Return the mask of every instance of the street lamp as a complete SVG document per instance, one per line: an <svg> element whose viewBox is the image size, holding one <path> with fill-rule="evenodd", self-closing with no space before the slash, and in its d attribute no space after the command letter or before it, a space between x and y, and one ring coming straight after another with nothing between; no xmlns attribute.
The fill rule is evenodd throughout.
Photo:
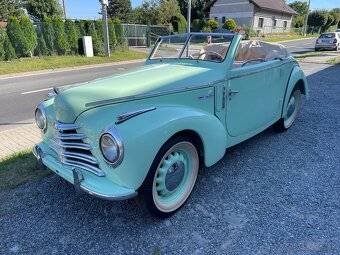
<svg viewBox="0 0 340 255"><path fill-rule="evenodd" d="M187 32L190 33L191 19L191 0L188 0L188 4L187 17L187 24L188 22Z"/></svg>
<svg viewBox="0 0 340 255"><path fill-rule="evenodd" d="M309 14L310 2L312 0L309 0L308 5L307 11L304 23L303 35L306 36L307 26L308 18Z"/></svg>

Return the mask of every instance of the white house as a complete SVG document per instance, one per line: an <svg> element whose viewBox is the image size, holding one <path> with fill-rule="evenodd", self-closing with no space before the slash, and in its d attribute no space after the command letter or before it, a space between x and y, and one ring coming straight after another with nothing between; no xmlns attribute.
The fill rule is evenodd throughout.
<svg viewBox="0 0 340 255"><path fill-rule="evenodd" d="M276 30L285 31L289 31L291 25L292 17L296 12L286 4L284 0L213 0L205 9L210 11L210 19L214 19L220 23L220 25L224 24L225 20L229 18L234 19L237 25L240 26L246 25L265 33L271 32Z"/></svg>

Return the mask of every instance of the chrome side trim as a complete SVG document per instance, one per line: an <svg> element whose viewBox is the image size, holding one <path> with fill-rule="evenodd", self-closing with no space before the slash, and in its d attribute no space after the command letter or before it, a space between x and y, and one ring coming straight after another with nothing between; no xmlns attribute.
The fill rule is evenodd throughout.
<svg viewBox="0 0 340 255"><path fill-rule="evenodd" d="M59 131L65 131L78 129L82 126L75 124L64 124L57 121L55 121L54 124L54 129L58 130Z"/></svg>
<svg viewBox="0 0 340 255"><path fill-rule="evenodd" d="M112 196L99 193L89 189L90 188L83 187L85 186L80 185L80 188L85 192L89 194L99 198L101 199L113 201L124 200L132 198L138 195L138 192L135 191L129 194L124 195L120 196Z"/></svg>
<svg viewBox="0 0 340 255"><path fill-rule="evenodd" d="M133 111L122 114L118 116L116 121L115 124L119 124L125 122L127 120L144 113L155 110L157 108L155 107L149 107L151 108L140 109L142 110Z"/></svg>
<svg viewBox="0 0 340 255"><path fill-rule="evenodd" d="M295 60L290 60L290 61L283 63L281 63L281 64L269 67L262 68L259 70L257 70L249 72L234 76L230 77L229 80L235 79L238 78L247 76L258 73L282 66L290 63L295 62Z"/></svg>
<svg viewBox="0 0 340 255"><path fill-rule="evenodd" d="M91 102L85 104L85 107L94 107L106 105L114 103L120 103L135 100L143 99L170 94L178 93L183 92L205 88L213 86L216 84L227 81L225 80L227 79L220 79L222 80L217 80L206 84L200 85L190 86L183 88L164 91L147 93L145 94L141 94L133 96L122 97L103 100Z"/></svg>
<svg viewBox="0 0 340 255"><path fill-rule="evenodd" d="M100 169L92 165L88 164L84 162L81 162L64 158L61 158L61 163L74 167L80 168L86 170L95 174L98 176L102 177L105 176L105 173Z"/></svg>
<svg viewBox="0 0 340 255"><path fill-rule="evenodd" d="M60 153L60 155L66 157L76 159L82 160L92 164L99 164L99 161L93 156L79 153L64 151L66 150L61 150Z"/></svg>

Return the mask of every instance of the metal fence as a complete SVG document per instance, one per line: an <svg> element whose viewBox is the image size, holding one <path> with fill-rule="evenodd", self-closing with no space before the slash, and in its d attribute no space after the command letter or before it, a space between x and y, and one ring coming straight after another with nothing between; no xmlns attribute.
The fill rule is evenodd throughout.
<svg viewBox="0 0 340 255"><path fill-rule="evenodd" d="M303 35L304 31L304 28L300 28L290 27L291 28L285 27L277 27L269 26L265 26L263 27L254 27L253 29L255 33L256 37L262 37L277 38L298 35ZM308 35L309 34L318 33L318 29L316 29L313 27L308 27L306 31Z"/></svg>
<svg viewBox="0 0 340 255"><path fill-rule="evenodd" d="M153 44L158 37L171 34L171 30L169 26L153 26L155 25L150 26L138 24L122 24L123 26L124 34L129 46L132 47L147 47L151 44Z"/></svg>

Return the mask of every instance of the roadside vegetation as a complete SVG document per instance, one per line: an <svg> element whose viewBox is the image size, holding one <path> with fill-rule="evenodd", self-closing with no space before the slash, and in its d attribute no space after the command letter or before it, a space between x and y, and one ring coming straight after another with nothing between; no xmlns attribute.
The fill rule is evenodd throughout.
<svg viewBox="0 0 340 255"><path fill-rule="evenodd" d="M340 57L336 57L334 58L333 58L327 61L327 63L334 65L340 65Z"/></svg>
<svg viewBox="0 0 340 255"><path fill-rule="evenodd" d="M319 37L319 34L315 34L313 35L309 35L305 36L297 35L287 37L279 38L273 38L263 39L263 41L268 42L277 42L293 40L302 39L314 38Z"/></svg>
<svg viewBox="0 0 340 255"><path fill-rule="evenodd" d="M0 192L7 190L13 189L21 185L34 181L37 181L53 173L49 170L41 170L37 169L36 164L36 160L32 154L31 150L25 150L25 151L11 155L11 156L0 159Z"/></svg>
<svg viewBox="0 0 340 255"><path fill-rule="evenodd" d="M71 67L99 64L140 59L144 59L148 56L146 53L131 50L123 52L116 52L110 57L101 57L97 56L89 58L82 56L49 56L37 58L26 58L20 59L4 62L0 62L0 75L11 74L16 73L37 71L44 70L48 70L60 68Z"/></svg>

